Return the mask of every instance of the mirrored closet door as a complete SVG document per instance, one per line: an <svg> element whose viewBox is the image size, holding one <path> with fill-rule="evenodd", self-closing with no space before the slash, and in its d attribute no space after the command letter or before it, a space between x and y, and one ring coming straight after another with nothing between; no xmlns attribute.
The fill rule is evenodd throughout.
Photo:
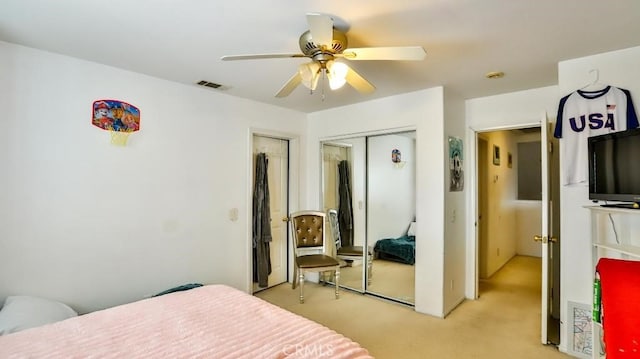
<svg viewBox="0 0 640 359"><path fill-rule="evenodd" d="M323 168L323 199L324 207L329 223L329 237L336 243L335 254L341 263L340 281L341 285L361 292L365 290L363 280L365 263L362 254L345 252L350 249L365 246L365 212L364 208L365 186L365 138L354 138L352 139L345 139L338 142L326 142L322 144Z"/></svg>
<svg viewBox="0 0 640 359"><path fill-rule="evenodd" d="M358 137L323 142L321 147L322 157L322 201L330 223L329 234L336 244L336 256L342 263L340 285L357 291L369 293L409 304L414 304L414 287L415 239L412 232L411 223L415 221L415 131Z"/></svg>

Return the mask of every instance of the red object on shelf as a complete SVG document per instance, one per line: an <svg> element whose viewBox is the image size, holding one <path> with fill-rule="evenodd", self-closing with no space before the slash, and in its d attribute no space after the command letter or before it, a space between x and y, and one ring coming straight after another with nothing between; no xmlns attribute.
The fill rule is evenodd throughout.
<svg viewBox="0 0 640 359"><path fill-rule="evenodd" d="M607 359L617 359L640 358L640 261L636 261L606 258L601 258L598 262L596 269L600 276L603 323L605 350Z"/></svg>

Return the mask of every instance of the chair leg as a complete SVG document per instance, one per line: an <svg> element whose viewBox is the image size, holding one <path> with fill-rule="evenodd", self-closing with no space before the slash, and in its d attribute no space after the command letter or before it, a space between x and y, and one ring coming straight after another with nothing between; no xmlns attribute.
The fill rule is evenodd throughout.
<svg viewBox="0 0 640 359"><path fill-rule="evenodd" d="M335 298L338 299L339 297L339 284L340 270L338 267L335 272Z"/></svg>
<svg viewBox="0 0 640 359"><path fill-rule="evenodd" d="M300 292L300 296L299 299L301 304L304 303L303 289L304 283L304 271L300 270L299 279Z"/></svg>
<svg viewBox="0 0 640 359"><path fill-rule="evenodd" d="M298 277L298 270L297 266L294 266L293 276L292 283L292 289L295 289L297 285Z"/></svg>

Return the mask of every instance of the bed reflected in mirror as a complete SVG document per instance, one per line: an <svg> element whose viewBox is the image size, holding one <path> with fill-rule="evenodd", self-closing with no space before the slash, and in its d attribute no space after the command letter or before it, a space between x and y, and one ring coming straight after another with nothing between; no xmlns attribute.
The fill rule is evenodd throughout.
<svg viewBox="0 0 640 359"><path fill-rule="evenodd" d="M350 138L323 142L321 147L322 157L322 199L330 226L329 233L336 244L335 255L341 263L340 285L361 292L370 293L409 304L414 304L414 270L416 241L415 236L415 131L407 132Z"/></svg>

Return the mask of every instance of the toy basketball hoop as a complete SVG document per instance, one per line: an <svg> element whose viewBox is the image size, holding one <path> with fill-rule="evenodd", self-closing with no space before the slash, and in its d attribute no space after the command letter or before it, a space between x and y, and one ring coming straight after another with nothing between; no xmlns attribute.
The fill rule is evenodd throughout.
<svg viewBox="0 0 640 359"><path fill-rule="evenodd" d="M118 146L126 146L129 135L134 132L140 130L140 110L136 107L128 103L116 100L98 100L93 102L93 109L92 124L97 127L110 132L111 138L111 144Z"/></svg>
<svg viewBox="0 0 640 359"><path fill-rule="evenodd" d="M109 130L111 137L111 144L118 146L126 146L128 139L129 135L133 132L121 131Z"/></svg>

